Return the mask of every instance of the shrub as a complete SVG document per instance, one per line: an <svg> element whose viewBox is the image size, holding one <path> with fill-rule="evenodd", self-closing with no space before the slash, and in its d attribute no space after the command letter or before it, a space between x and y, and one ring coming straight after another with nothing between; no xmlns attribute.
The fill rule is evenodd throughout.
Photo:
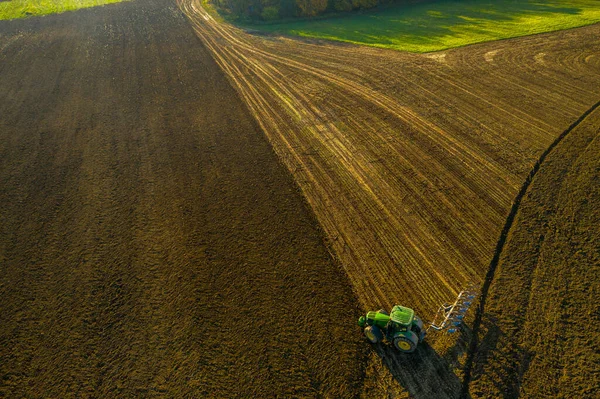
<svg viewBox="0 0 600 399"><path fill-rule="evenodd" d="M261 18L266 21L271 21L275 20L279 18L279 7L273 6L269 6L264 8L261 14Z"/></svg>

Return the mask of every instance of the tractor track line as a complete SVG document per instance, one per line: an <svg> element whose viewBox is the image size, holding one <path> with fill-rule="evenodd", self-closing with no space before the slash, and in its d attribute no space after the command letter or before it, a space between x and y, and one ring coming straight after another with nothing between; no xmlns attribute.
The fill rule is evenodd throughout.
<svg viewBox="0 0 600 399"><path fill-rule="evenodd" d="M586 111L552 142L552 144L543 152L525 180L514 201L498 240L496 248L483 283L472 330L472 336L469 346L467 359L465 365L465 374L460 395L461 399L469 398L468 394L474 357L476 353L478 345L478 336L485 308L485 304L489 290L499 263L500 256L502 253L508 236L519 209L519 207L533 180L548 155L582 122L593 112L600 107L600 100Z"/></svg>

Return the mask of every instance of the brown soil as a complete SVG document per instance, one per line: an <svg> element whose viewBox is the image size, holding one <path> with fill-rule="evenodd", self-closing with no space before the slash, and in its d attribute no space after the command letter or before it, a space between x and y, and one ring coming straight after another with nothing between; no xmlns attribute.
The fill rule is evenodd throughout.
<svg viewBox="0 0 600 399"><path fill-rule="evenodd" d="M599 26L510 41L491 43L430 55L416 55L363 47L253 35L213 20L196 0L179 0L182 8L261 124L281 159L290 168L332 242L364 306L391 305L399 301L411 303L422 313L431 313L441 302L449 300L468 282L481 280L515 194L540 153L595 100L600 66L597 59Z"/></svg>
<svg viewBox="0 0 600 399"><path fill-rule="evenodd" d="M65 397L151 396L204 397L456 397L460 394L469 330L458 339L433 333L414 355L404 356L383 345L369 351L355 323L359 310L405 303L426 319L468 283L482 281L513 199L540 154L597 99L600 71L600 26L485 44L423 56L355 46L251 35L213 20L196 0L177 0L201 40L197 38L179 9L166 0L146 0L31 20L0 23L0 359L0 395ZM585 323L598 312L579 300L596 287L570 273L598 274L589 262L597 234L597 203L583 200L597 188L596 140L585 150L568 152L580 161L561 160L567 169L557 182L564 190L543 223L523 234L523 243L537 234L543 258L569 267L541 269L542 278L523 268L524 277L492 285L489 300L502 323L482 324L481 347L473 361L471 394L545 394L555 380L561 394L569 381L584 396L596 354L587 347L599 335ZM571 320L581 326L569 341L574 353L555 345L557 331L572 331ZM561 329L537 327L565 303ZM331 259L315 221L296 186L311 206L339 263ZM492 305L516 292L511 314ZM531 335L504 334L503 325L518 327L521 320ZM523 303L521 279L539 287ZM581 372L568 365L577 353L585 358ZM540 296L547 290L565 298L559 303ZM572 266L567 255L582 261ZM563 228L574 233L562 239ZM515 312L528 307L527 317Z"/></svg>
<svg viewBox="0 0 600 399"><path fill-rule="evenodd" d="M333 43L252 34L216 21L202 9L200 0L177 0L195 28L263 128L273 147L299 184L342 263L364 309L375 309L399 303L414 307L426 320L431 318L441 303L450 301L470 282L482 282L511 204L533 164L554 139L598 99L600 68L600 25L549 34L490 43L432 54L418 55ZM457 397L470 333L466 329L460 340L432 334L426 346L410 359L381 348L371 354L363 394L369 396Z"/></svg>
<svg viewBox="0 0 600 399"><path fill-rule="evenodd" d="M360 387L366 350L356 326L357 302L339 265L332 261L316 223L287 171L278 161L264 135L174 3L161 0L125 3L42 18L0 23L0 299L0 397L272 397L354 397Z"/></svg>
<svg viewBox="0 0 600 399"><path fill-rule="evenodd" d="M600 127L600 102L591 114L585 116L546 157L525 194L501 251L480 319L477 350L474 354L469 391L472 397L565 397L590 398L600 396L600 355L597 350L600 346L599 308L597 303L600 272Z"/></svg>

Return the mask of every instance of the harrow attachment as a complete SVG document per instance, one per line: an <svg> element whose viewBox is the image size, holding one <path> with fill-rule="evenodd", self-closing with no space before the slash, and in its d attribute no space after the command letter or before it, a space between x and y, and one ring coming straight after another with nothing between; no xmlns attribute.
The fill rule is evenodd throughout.
<svg viewBox="0 0 600 399"><path fill-rule="evenodd" d="M474 301L479 291L479 287L475 285L470 285L469 287L459 293L453 304L443 304L438 310L433 320L427 329L432 328L439 331L444 330L448 333L455 333L462 324L464 317L470 306Z"/></svg>

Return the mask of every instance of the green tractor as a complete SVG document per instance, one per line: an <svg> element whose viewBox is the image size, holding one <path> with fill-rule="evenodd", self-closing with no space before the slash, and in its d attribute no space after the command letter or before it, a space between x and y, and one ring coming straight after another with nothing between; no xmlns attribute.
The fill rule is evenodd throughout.
<svg viewBox="0 0 600 399"><path fill-rule="evenodd" d="M397 305L392 308L391 315L384 310L374 311L368 312L366 316L361 316L358 321L359 326L364 329L364 333L367 340L374 344L382 341L384 337L388 341L393 343L394 347L403 352L410 353L415 351L418 344L424 340L426 332L420 318L416 316L413 309Z"/></svg>

